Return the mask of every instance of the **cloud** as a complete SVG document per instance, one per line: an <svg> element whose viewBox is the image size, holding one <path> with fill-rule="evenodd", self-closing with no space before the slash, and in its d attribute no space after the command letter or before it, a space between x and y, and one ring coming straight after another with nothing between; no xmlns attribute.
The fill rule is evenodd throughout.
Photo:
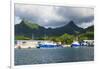
<svg viewBox="0 0 100 69"><path fill-rule="evenodd" d="M82 22L86 23L90 22L94 20L94 9L92 8L82 8L76 7L78 8L74 7L60 7L60 8L55 10L58 10L56 12L60 15L61 15L67 19L73 20L74 22L78 24L79 23L84 23Z"/></svg>
<svg viewBox="0 0 100 69"><path fill-rule="evenodd" d="M23 19L23 18L33 21L33 22L45 27L53 27L51 28L59 27L66 24L71 20L73 20L76 24L77 25L79 26L80 25L81 27L82 23L87 23L87 24L94 20L94 12L93 8L80 8L72 7L56 6L50 6L36 5L20 4L15 4L15 16L18 18Z"/></svg>
<svg viewBox="0 0 100 69"><path fill-rule="evenodd" d="M15 24L19 24L21 21L20 17L15 16L15 21L14 19Z"/></svg>
<svg viewBox="0 0 100 69"><path fill-rule="evenodd" d="M76 25L80 26L78 27L86 28L90 26L94 25L94 21L90 21L92 22L84 22Z"/></svg>

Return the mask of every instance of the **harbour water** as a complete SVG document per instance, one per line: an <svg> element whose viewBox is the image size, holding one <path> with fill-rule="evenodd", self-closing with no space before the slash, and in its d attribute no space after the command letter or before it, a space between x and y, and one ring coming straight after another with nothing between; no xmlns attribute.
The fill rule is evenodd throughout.
<svg viewBox="0 0 100 69"><path fill-rule="evenodd" d="M71 62L86 61L93 61L94 59L94 47L83 47L85 48L81 47L83 48L60 48L54 49L56 48L52 49L54 48L50 49L39 49L35 48L29 49L15 49L15 59L14 62L15 60L15 65L26 65L35 64L39 64L54 63L58 63L67 62Z"/></svg>

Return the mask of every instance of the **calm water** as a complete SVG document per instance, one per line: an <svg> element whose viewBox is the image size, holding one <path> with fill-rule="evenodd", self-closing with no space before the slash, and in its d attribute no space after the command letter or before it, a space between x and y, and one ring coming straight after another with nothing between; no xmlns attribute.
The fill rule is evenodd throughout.
<svg viewBox="0 0 100 69"><path fill-rule="evenodd" d="M94 48L92 47L87 47L83 48L66 48L52 49L15 49L15 65L22 65L37 64L51 63L55 63L68 62L73 62L77 61L75 62L80 61L92 61L94 58Z"/></svg>

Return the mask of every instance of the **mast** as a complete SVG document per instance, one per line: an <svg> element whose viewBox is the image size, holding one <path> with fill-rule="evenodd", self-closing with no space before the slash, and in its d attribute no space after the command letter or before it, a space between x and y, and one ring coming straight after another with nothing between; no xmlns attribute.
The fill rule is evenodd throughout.
<svg viewBox="0 0 100 69"><path fill-rule="evenodd" d="M32 41L34 38L34 36L32 32Z"/></svg>

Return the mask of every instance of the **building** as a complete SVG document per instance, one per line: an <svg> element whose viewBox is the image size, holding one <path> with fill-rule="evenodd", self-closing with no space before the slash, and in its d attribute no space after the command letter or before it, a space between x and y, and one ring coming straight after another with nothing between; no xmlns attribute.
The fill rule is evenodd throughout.
<svg viewBox="0 0 100 69"><path fill-rule="evenodd" d="M15 40L15 48L36 48L38 44L38 41L32 40Z"/></svg>

